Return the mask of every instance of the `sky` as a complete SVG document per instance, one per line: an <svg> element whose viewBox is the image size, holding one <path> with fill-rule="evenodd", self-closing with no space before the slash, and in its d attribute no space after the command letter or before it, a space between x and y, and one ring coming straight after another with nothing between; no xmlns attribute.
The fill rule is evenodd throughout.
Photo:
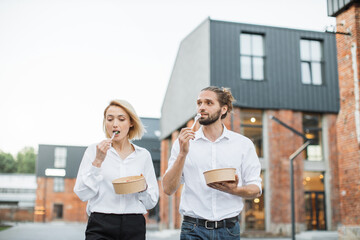
<svg viewBox="0 0 360 240"><path fill-rule="evenodd" d="M161 107L181 41L208 17L219 20L325 32L326 26L335 25L335 18L327 16L327 0L140 0L0 0L0 150L15 155L25 147L34 147L37 152L38 144L51 144L85 146L103 140L102 122L104 109L112 99L125 99L131 103L140 117L161 118Z"/></svg>

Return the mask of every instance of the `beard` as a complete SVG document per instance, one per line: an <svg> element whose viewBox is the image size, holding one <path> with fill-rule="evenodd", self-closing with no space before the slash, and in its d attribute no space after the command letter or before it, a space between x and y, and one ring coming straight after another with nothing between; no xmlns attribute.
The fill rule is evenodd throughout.
<svg viewBox="0 0 360 240"><path fill-rule="evenodd" d="M220 110L212 115L209 115L209 117L205 119L201 119L200 117L199 122L202 125L209 125L215 122L220 118L221 110L222 109L218 109Z"/></svg>

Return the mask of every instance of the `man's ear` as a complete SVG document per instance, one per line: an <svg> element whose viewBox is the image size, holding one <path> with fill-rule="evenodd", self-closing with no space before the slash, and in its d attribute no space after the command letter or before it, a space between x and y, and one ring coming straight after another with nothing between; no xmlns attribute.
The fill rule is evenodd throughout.
<svg viewBox="0 0 360 240"><path fill-rule="evenodd" d="M221 115L224 115L227 111L228 110L228 106L226 105L224 105L221 109Z"/></svg>

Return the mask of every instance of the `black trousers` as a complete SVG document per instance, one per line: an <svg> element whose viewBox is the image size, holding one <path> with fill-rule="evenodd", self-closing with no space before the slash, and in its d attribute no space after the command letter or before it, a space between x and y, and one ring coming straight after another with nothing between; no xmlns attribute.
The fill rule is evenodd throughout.
<svg viewBox="0 0 360 240"><path fill-rule="evenodd" d="M91 213L88 222L85 234L86 236L86 240L145 240L146 228L144 215L140 214L113 214L95 213Z"/></svg>

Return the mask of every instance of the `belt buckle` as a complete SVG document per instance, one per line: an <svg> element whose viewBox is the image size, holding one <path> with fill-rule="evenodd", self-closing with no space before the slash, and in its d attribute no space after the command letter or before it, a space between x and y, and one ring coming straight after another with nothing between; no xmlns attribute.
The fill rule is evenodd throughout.
<svg viewBox="0 0 360 240"><path fill-rule="evenodd" d="M215 226L211 228L207 226L207 225L209 221L206 220L205 223L205 228L209 230L217 229L217 221L214 221L215 225Z"/></svg>

